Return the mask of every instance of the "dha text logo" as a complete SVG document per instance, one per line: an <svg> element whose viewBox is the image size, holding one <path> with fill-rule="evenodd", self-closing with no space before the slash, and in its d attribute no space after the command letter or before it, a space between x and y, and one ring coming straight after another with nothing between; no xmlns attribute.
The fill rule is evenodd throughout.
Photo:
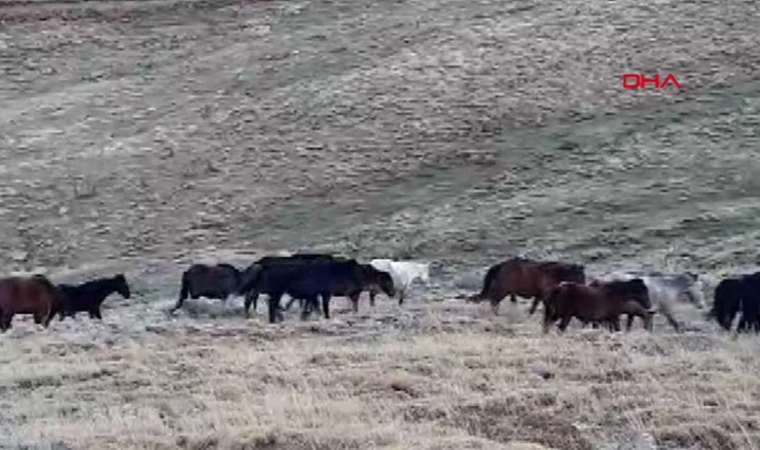
<svg viewBox="0 0 760 450"><path fill-rule="evenodd" d="M655 89L663 89L669 86L673 86L679 88L683 87L678 80L673 74L667 74L663 78L659 74L655 74L654 77L648 77L644 74L636 73L624 73L622 79L624 89L643 89L650 85Z"/></svg>

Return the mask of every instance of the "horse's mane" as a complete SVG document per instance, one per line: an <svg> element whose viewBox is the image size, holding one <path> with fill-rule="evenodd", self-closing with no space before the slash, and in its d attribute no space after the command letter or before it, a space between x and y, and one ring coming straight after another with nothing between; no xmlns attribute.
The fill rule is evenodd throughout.
<svg viewBox="0 0 760 450"><path fill-rule="evenodd" d="M232 265L233 264L225 263L221 263L217 264L217 267L224 268L226 268L234 271L235 272L239 272L239 269Z"/></svg>
<svg viewBox="0 0 760 450"><path fill-rule="evenodd" d="M84 282L80 284L76 285L62 284L58 286L67 289L75 289L81 291L85 290L89 290L100 289L117 282L120 278L124 278L123 274L118 274L111 277L104 277Z"/></svg>
<svg viewBox="0 0 760 450"><path fill-rule="evenodd" d="M48 289L54 291L56 290L56 286L44 275L40 274L35 274L31 276L31 279L35 280L42 284Z"/></svg>
<svg viewBox="0 0 760 450"><path fill-rule="evenodd" d="M601 286L611 292L618 294L631 292L633 290L640 293L645 291L647 289L644 281L640 278L636 278L628 280L615 280L600 284Z"/></svg>

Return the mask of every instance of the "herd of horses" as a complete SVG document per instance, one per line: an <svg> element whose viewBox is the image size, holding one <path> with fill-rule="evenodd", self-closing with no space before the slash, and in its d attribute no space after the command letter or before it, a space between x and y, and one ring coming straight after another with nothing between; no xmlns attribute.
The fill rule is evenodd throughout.
<svg viewBox="0 0 760 450"><path fill-rule="evenodd" d="M528 314L533 315L539 305L543 304L543 330L546 334L556 322L562 333L574 317L583 324L620 331L620 317L627 316L627 330L631 329L635 318L639 316L647 330L652 330L653 315L660 312L677 332L682 328L672 311L677 299L686 299L699 309L705 309L702 279L695 273L666 274L657 272L616 272L588 280L583 265L558 261L540 261L517 256L494 265L486 272L481 291L465 298L469 302L489 301L494 314L498 315L500 302L508 296L514 304L517 296L533 300ZM285 320L283 313L297 300L300 304L302 320L315 311L330 319L330 301L333 296L350 298L354 312L358 311L360 294L368 291L371 307L379 293L398 298L399 305L403 304L407 292L415 280L429 282L429 264L417 262L375 259L366 264L349 258L327 254L302 253L286 256L264 256L241 271L231 264L194 264L182 274L179 299L169 313L173 314L182 307L187 298L207 298L225 301L232 295L244 296L244 313L247 318L252 305L255 311L260 294L267 295L269 323ZM14 314L28 314L46 328L57 314L61 320L85 311L92 319L102 319L100 308L104 300L113 292L130 299L130 289L124 274L89 281L78 285L54 284L45 275L0 278L0 332L11 328ZM735 317L740 316L737 332L760 331L760 272L722 279L716 287L713 304L706 316L731 331ZM280 301L286 294L291 300L283 307Z"/></svg>

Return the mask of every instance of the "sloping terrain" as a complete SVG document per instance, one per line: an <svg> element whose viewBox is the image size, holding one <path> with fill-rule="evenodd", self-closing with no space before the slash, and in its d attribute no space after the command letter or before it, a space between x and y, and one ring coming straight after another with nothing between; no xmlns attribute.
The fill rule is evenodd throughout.
<svg viewBox="0 0 760 450"><path fill-rule="evenodd" d="M618 444L652 440L664 448L760 448L756 417L760 407L756 339L725 336L687 304L679 311L689 331L677 336L658 317L656 333L611 334L574 328L562 337L544 336L523 305L505 305L502 317L492 317L487 307L462 303L460 294L476 290L487 266L515 254L584 262L592 275L618 268L698 271L713 281L726 273L754 270L760 235L760 78L760 6L757 2L457 0L415 1L102 1L0 0L0 273L44 271L57 281L78 281L123 270L135 292L131 300L109 300L103 324L83 319L55 322L43 333L26 318L16 318L14 330L0 337L0 448L436 448L508 448L508 441L530 441L556 448L618 448ZM191 261L220 259L244 265L263 253L313 248L360 257L404 257L432 262L432 285L416 288L410 304L400 309L390 301L356 314L339 307L335 319L298 322L294 313L281 325L269 326L261 317L243 320L239 298L226 305L195 300L175 317L165 314L176 298L180 273ZM684 88L625 90L620 79L625 72L674 73Z"/></svg>

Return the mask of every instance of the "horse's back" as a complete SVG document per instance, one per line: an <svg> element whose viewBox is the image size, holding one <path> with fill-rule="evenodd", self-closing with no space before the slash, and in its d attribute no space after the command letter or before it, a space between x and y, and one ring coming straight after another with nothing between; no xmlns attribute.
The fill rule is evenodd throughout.
<svg viewBox="0 0 760 450"><path fill-rule="evenodd" d="M0 308L2 308L5 314L11 313L36 314L48 313L52 309L57 308L61 296L56 286L45 277L41 275L36 275L31 277L11 277L0 279Z"/></svg>
<svg viewBox="0 0 760 450"><path fill-rule="evenodd" d="M215 265L195 264L185 271L183 275L183 285L187 284L190 296L194 298L205 296L212 298L217 296L224 297L236 291L239 283L240 273L235 267L229 264L222 263Z"/></svg>

